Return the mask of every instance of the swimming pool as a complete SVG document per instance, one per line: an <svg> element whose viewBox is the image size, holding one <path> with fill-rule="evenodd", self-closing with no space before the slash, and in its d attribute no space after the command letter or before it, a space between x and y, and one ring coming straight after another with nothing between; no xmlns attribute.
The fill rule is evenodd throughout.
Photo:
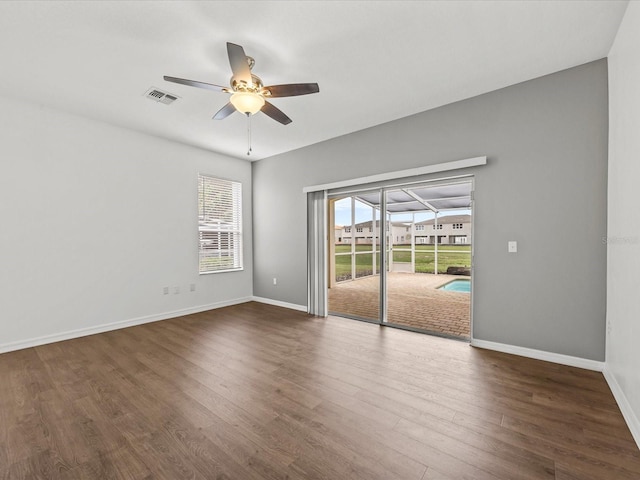
<svg viewBox="0 0 640 480"><path fill-rule="evenodd" d="M471 283L469 279L458 279L447 283L444 285L438 288L442 290L449 291L465 293L470 293Z"/></svg>

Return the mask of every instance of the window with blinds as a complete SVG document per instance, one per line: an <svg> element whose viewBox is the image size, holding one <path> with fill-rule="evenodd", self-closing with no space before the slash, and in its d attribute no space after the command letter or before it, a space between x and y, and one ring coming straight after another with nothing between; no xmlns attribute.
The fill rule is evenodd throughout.
<svg viewBox="0 0 640 480"><path fill-rule="evenodd" d="M242 252L242 187L241 183L198 174L199 246L199 273L203 274L239 270L243 269Z"/></svg>

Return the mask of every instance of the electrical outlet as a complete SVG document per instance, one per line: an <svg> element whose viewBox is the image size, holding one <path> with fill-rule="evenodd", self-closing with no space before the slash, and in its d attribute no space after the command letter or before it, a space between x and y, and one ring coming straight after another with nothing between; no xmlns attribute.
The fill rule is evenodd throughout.
<svg viewBox="0 0 640 480"><path fill-rule="evenodd" d="M180 292L180 288L179 286L175 286L173 292L175 294L179 294Z"/></svg>
<svg viewBox="0 0 640 480"><path fill-rule="evenodd" d="M169 293L169 288L170 287L166 286L164 287L163 288L163 295L168 295Z"/></svg>

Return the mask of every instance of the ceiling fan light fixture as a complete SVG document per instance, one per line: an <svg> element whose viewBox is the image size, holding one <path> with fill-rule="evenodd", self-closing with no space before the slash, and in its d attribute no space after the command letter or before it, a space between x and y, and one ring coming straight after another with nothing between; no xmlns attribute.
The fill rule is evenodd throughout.
<svg viewBox="0 0 640 480"><path fill-rule="evenodd" d="M265 103L265 99L259 94L250 92L236 92L231 96L230 101L232 104L239 112L252 115L261 110Z"/></svg>

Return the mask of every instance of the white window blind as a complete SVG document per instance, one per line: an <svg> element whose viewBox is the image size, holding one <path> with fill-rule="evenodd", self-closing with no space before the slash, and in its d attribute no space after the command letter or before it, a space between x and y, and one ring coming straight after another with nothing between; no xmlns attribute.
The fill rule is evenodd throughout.
<svg viewBox="0 0 640 480"><path fill-rule="evenodd" d="M198 174L199 233L199 274L238 270L243 269L242 252L242 187L241 183Z"/></svg>

